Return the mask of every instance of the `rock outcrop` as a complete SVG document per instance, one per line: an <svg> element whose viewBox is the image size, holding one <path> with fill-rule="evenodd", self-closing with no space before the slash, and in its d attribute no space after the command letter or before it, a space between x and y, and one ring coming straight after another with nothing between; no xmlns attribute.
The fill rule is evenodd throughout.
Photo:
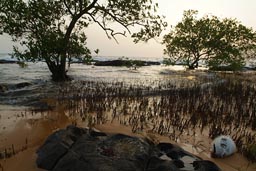
<svg viewBox="0 0 256 171"><path fill-rule="evenodd" d="M125 66L130 67L128 66L132 67L134 65L138 67L141 66L159 65L160 65L160 62L149 61L133 60L125 60L119 59L121 60L117 60L103 61L95 61L95 66Z"/></svg>
<svg viewBox="0 0 256 171"><path fill-rule="evenodd" d="M38 167L44 169L52 171L122 171L176 171L185 170L208 171L218 171L221 169L212 162L203 160L187 152L178 146L168 143L162 143L156 144L145 138L133 137L121 134L108 135L102 132L98 132L90 129L80 128L73 126L69 126L65 129L57 131L48 137L44 144L37 150L38 157L36 162Z"/></svg>

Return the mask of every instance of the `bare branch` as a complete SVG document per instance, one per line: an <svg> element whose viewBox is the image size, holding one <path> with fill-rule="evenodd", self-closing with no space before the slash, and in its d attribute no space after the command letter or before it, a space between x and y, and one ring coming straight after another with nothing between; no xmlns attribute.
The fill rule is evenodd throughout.
<svg viewBox="0 0 256 171"><path fill-rule="evenodd" d="M123 22L121 19L123 16L116 14L111 14L109 11L111 10L106 10L104 7L98 6L97 5L96 9L103 11L106 16L106 14L108 15L115 21L117 22L125 28L129 33L130 35L131 33L131 32L129 28L127 27L133 24L128 23L126 25L124 20Z"/></svg>
<svg viewBox="0 0 256 171"><path fill-rule="evenodd" d="M108 38L110 39L111 37L115 39L114 40L118 43L118 42L115 36L118 35L126 36L125 31L124 33L118 32L116 32L112 29L108 27L105 26L107 25L103 24L96 19L91 13L87 13L92 19L92 20L100 26L105 32ZM110 31L110 36L109 34ZM104 23L104 21L102 22Z"/></svg>

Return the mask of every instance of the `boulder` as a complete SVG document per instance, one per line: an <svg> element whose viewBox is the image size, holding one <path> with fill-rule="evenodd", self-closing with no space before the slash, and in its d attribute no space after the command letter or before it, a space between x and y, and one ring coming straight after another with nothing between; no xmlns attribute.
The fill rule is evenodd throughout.
<svg viewBox="0 0 256 171"><path fill-rule="evenodd" d="M194 170L200 170L210 168L211 171L219 171L218 166L211 162L205 161L187 152L178 146L168 143L155 144L146 138L142 138L134 137L122 134L108 134L92 129L80 128L73 126L69 126L65 129L56 131L46 139L45 143L37 150L37 166L40 168L52 171L82 171L86 170L93 171L167 171Z"/></svg>
<svg viewBox="0 0 256 171"><path fill-rule="evenodd" d="M37 150L37 154L38 156L36 162L38 167L43 168L47 170L52 170L57 163L61 158L65 156L73 144L77 141L79 137L83 135L87 130L82 129L74 127L75 126L68 126L66 130L60 130L55 132L47 138L44 144Z"/></svg>
<svg viewBox="0 0 256 171"><path fill-rule="evenodd" d="M21 82L23 83L19 83L14 86L19 89L22 88L32 85L31 83L25 82Z"/></svg>
<svg viewBox="0 0 256 171"><path fill-rule="evenodd" d="M147 171L174 171L179 170L179 166L178 168L173 161L169 160L159 159L161 158L156 157L152 157L151 159L150 157L149 163L147 167Z"/></svg>
<svg viewBox="0 0 256 171"><path fill-rule="evenodd" d="M205 160L201 160L203 161L195 161L193 162L193 166L195 171L220 171L222 170L211 161Z"/></svg>

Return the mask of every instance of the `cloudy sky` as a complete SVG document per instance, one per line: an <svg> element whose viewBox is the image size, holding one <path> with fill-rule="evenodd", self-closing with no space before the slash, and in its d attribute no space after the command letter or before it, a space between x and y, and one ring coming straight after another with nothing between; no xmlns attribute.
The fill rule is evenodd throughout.
<svg viewBox="0 0 256 171"><path fill-rule="evenodd" d="M184 10L193 9L199 11L199 15L202 16L206 14L210 14L218 16L223 18L228 17L236 18L243 24L256 30L256 0L158 0L159 6L159 13L166 16L166 19L169 25L174 25L181 20ZM86 30L88 38L88 47L93 50L98 48L100 51L99 55L104 56L134 56L141 57L139 56L148 57L159 57L163 56L163 50L164 46L160 44L161 38L156 39L158 40L152 40L147 43L134 44L132 40L128 37L118 37L118 44L113 40L109 40L101 29L95 25L92 25ZM11 52L12 48L12 43L7 35L3 35L5 36L0 36L0 53L7 53ZM167 28L167 32L168 30L171 28Z"/></svg>

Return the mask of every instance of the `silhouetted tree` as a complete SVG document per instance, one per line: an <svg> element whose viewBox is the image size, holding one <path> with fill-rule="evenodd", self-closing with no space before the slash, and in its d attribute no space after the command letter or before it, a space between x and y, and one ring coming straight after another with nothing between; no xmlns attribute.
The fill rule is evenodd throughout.
<svg viewBox="0 0 256 171"><path fill-rule="evenodd" d="M254 31L250 28L244 26L234 19L225 18L221 19L215 16L206 16L199 19L196 16L198 12L193 10L189 10L184 12L182 21L177 24L169 33L164 36L163 44L167 47L163 52L170 57L169 59L172 64L178 61L184 63L188 68L193 69L198 67L198 61L204 61L210 67L217 67L221 65L226 65L230 66L234 69L239 69L244 65L246 54L247 52L251 52L256 46L256 36Z"/></svg>
<svg viewBox="0 0 256 171"><path fill-rule="evenodd" d="M75 56L90 56L90 52L86 45L86 37L84 28L93 23L97 23L105 32L109 38L116 38L117 34L125 36L128 31L137 43L139 40L146 41L151 38L159 35L162 29L167 24L162 21L162 17L155 15L159 4L153 4L151 0L76 0L0 0L0 33L6 33L12 36L14 42L18 42L26 48L22 52L16 47L14 47L14 54L18 59L30 61L45 61L52 74L53 81L62 81L67 79L66 68L66 62L67 58ZM132 33L130 29L138 25L141 30L137 33ZM124 29L118 30L110 23L117 23Z"/></svg>

